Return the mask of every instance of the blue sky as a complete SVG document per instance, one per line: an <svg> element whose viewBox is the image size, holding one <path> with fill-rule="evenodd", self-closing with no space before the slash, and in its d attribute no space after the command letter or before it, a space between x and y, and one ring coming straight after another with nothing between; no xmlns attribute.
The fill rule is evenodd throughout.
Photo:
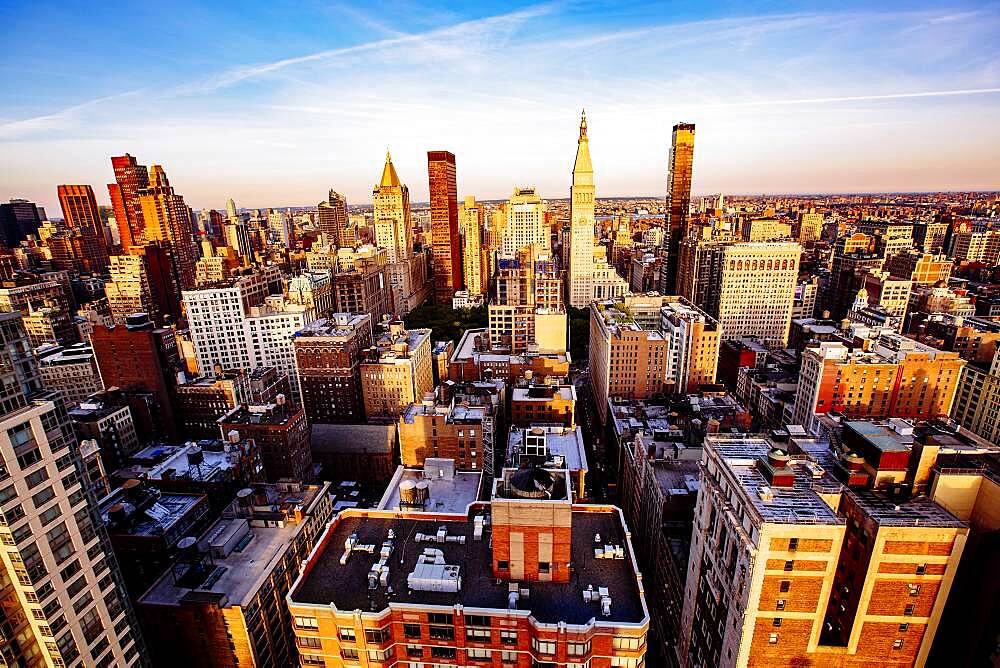
<svg viewBox="0 0 1000 668"><path fill-rule="evenodd" d="M243 207L314 204L333 186L354 202L369 201L387 146L415 201L426 198L426 150L447 148L457 155L460 196L506 197L515 184L535 184L546 197L567 195L580 108L587 108L598 195L663 193L671 125L682 120L698 124L694 188L699 193L797 192L1000 188L1000 4L978 3L621 3L561 1L496 5L419 3L247 2L212 8L191 3L43 2L0 1L6 43L0 65L0 197L29 196L58 216L55 192L58 183L90 183L106 203L111 156L129 151L146 164L163 164L172 183L193 207L221 207L230 195Z"/></svg>

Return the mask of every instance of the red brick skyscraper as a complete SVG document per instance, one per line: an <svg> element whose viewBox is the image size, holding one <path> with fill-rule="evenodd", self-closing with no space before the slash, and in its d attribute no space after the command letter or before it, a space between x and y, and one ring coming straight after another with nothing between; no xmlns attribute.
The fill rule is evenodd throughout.
<svg viewBox="0 0 1000 668"><path fill-rule="evenodd" d="M462 287L462 264L458 214L455 155L446 151L428 151L428 165L434 275L434 299L437 304L450 304L454 293Z"/></svg>
<svg viewBox="0 0 1000 668"><path fill-rule="evenodd" d="M115 174L116 183L107 185L115 217L119 228L122 248L126 250L133 245L140 246L145 243L145 228L139 196L139 190L149 187L149 178L146 166L137 164L136 159L129 154L110 158Z"/></svg>
<svg viewBox="0 0 1000 668"><path fill-rule="evenodd" d="M93 190L90 185L59 185L58 195L66 226L79 234L82 258L88 270L94 272L105 271L109 265L109 258L105 234Z"/></svg>

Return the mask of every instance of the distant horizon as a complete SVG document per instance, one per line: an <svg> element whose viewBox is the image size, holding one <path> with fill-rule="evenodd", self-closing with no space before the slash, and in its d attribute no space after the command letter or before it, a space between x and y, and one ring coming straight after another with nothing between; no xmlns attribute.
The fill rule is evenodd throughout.
<svg viewBox="0 0 1000 668"><path fill-rule="evenodd" d="M128 151L144 165L162 164L175 188L193 208L216 208L229 197L245 206L264 201L318 202L332 186L352 201L367 204L387 147L415 202L427 200L426 149L447 149L457 156L459 192L502 200L510 190L497 184L531 183L544 193L568 193L581 108L586 108L597 194L665 191L672 125L682 121L696 124L693 190L739 194L802 193L970 192L1000 190L1000 41L1000 5L972 0L916 0L903 7L885 0L800 3L702 3L664 7L662 3L567 2L453 3L402 1L373 11L363 4L248 3L214 7L183 0L165 5L51 5L15 0L0 10L9 37L0 114L0 200L21 196L55 212L57 184L90 184L103 205L113 176L109 158ZM40 26L46 31L45 49L37 49Z"/></svg>

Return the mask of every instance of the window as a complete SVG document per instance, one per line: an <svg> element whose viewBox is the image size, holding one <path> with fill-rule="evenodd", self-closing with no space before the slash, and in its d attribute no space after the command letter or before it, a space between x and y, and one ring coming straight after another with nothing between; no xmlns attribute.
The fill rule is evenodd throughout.
<svg viewBox="0 0 1000 668"><path fill-rule="evenodd" d="M92 643L104 630L96 606L81 617L80 621L87 643Z"/></svg>
<svg viewBox="0 0 1000 668"><path fill-rule="evenodd" d="M908 586L909 590L909 594L911 597L915 597L919 595L921 589L920 585L909 584Z"/></svg>
<svg viewBox="0 0 1000 668"><path fill-rule="evenodd" d="M366 629L365 632L366 643L373 644L381 644L389 641L391 637L391 631L389 627L381 629Z"/></svg>
<svg viewBox="0 0 1000 668"><path fill-rule="evenodd" d="M501 630L500 635L501 643L505 645L517 645L517 631L511 631Z"/></svg>
<svg viewBox="0 0 1000 668"><path fill-rule="evenodd" d="M312 648L318 649L322 647L321 639L314 637L297 637L296 640L297 645L301 647Z"/></svg>
<svg viewBox="0 0 1000 668"><path fill-rule="evenodd" d="M429 638L436 640L447 640L449 641L454 640L454 627L432 626L429 629Z"/></svg>
<svg viewBox="0 0 1000 668"><path fill-rule="evenodd" d="M342 627L338 629L338 635L341 640L349 642L356 642L356 637L355 632L353 628Z"/></svg>
<svg viewBox="0 0 1000 668"><path fill-rule="evenodd" d="M799 540L797 537L789 538L788 551L794 551L798 549L798 544Z"/></svg>
<svg viewBox="0 0 1000 668"><path fill-rule="evenodd" d="M33 495L32 498L34 504L36 508L39 508L56 496L51 485L50 486Z"/></svg>
<svg viewBox="0 0 1000 668"><path fill-rule="evenodd" d="M17 493L13 485L9 485L0 491L0 504L4 504L11 500L16 498Z"/></svg>
<svg viewBox="0 0 1000 668"><path fill-rule="evenodd" d="M342 648L340 652L342 657L342 658L350 660L358 660L359 656L357 649L353 648Z"/></svg>
<svg viewBox="0 0 1000 668"><path fill-rule="evenodd" d="M783 570L786 571L792 571L794 568L794 560L787 560L784 564Z"/></svg>
<svg viewBox="0 0 1000 668"><path fill-rule="evenodd" d="M49 478L48 472L46 467L43 467L25 477L25 481L30 489L35 487Z"/></svg>
<svg viewBox="0 0 1000 668"><path fill-rule="evenodd" d="M314 630L318 628L318 623L317 619L313 617L295 616L294 619L294 623L297 628Z"/></svg>
<svg viewBox="0 0 1000 668"><path fill-rule="evenodd" d="M467 650L467 655L469 660L487 661L492 658L492 651L485 649L478 649L472 648Z"/></svg>
<svg viewBox="0 0 1000 668"><path fill-rule="evenodd" d="M491 627L491 619L489 616L473 615L465 615L465 620L466 626Z"/></svg>
<svg viewBox="0 0 1000 668"><path fill-rule="evenodd" d="M497 569L502 571L510 569L509 568L509 561L500 560L498 561L497 562Z"/></svg>
<svg viewBox="0 0 1000 668"><path fill-rule="evenodd" d="M770 633L769 636L769 644L777 644L778 640L778 633Z"/></svg>
<svg viewBox="0 0 1000 668"><path fill-rule="evenodd" d="M918 575L922 575L926 573L926 564L918 564L916 567L916 574Z"/></svg>
<svg viewBox="0 0 1000 668"><path fill-rule="evenodd" d="M445 647L431 647L431 658L454 659L456 655L456 651L455 648Z"/></svg>
<svg viewBox="0 0 1000 668"><path fill-rule="evenodd" d="M555 654L556 650L556 643L553 641L543 641L533 638L532 641L532 648L538 653L550 655Z"/></svg>
<svg viewBox="0 0 1000 668"><path fill-rule="evenodd" d="M782 593L787 593L790 589L791 581L787 580L781 580L779 586L779 591Z"/></svg>
<svg viewBox="0 0 1000 668"><path fill-rule="evenodd" d="M645 637L620 636L613 639L613 648L616 650L638 650L645 642Z"/></svg>
<svg viewBox="0 0 1000 668"><path fill-rule="evenodd" d="M909 604L905 606L904 613L902 613L906 616L912 616L914 612L914 606L913 604Z"/></svg>
<svg viewBox="0 0 1000 668"><path fill-rule="evenodd" d="M407 657L412 658L423 658L423 647L416 645L406 645L406 651Z"/></svg>
<svg viewBox="0 0 1000 668"><path fill-rule="evenodd" d="M589 654L591 650L591 641L583 642L569 642L567 645L567 652L569 656L583 656Z"/></svg>
<svg viewBox="0 0 1000 668"><path fill-rule="evenodd" d="M367 652L369 661L379 663L390 660L394 655L394 650L391 648L387 649L369 649Z"/></svg>
<svg viewBox="0 0 1000 668"><path fill-rule="evenodd" d="M781 611L785 609L785 599L778 599L776 603L776 610L777 610Z"/></svg>
<svg viewBox="0 0 1000 668"><path fill-rule="evenodd" d="M896 639L893 643L893 650L898 650L902 649L903 645L903 640L901 639Z"/></svg>
<svg viewBox="0 0 1000 668"><path fill-rule="evenodd" d="M484 643L489 643L491 640L491 631L487 628L476 628L466 627L466 638L470 641Z"/></svg>
<svg viewBox="0 0 1000 668"><path fill-rule="evenodd" d="M415 638L419 639L421 636L421 629L420 625L416 624L404 624L403 627L404 636L407 638Z"/></svg>
<svg viewBox="0 0 1000 668"><path fill-rule="evenodd" d="M899 632L906 632L908 629L908 623L903 623L899 624Z"/></svg>
<svg viewBox="0 0 1000 668"><path fill-rule="evenodd" d="M446 613L428 613L428 622L431 624L445 624L449 625L453 624L453 615Z"/></svg>
<svg viewBox="0 0 1000 668"><path fill-rule="evenodd" d="M782 618L778 617L774 618L773 619L773 626L776 627L780 627L782 622Z"/></svg>
<svg viewBox="0 0 1000 668"><path fill-rule="evenodd" d="M539 562L538 566L538 570L540 574L548 574L550 571L550 562Z"/></svg>
<svg viewBox="0 0 1000 668"><path fill-rule="evenodd" d="M325 666L325 662L324 657L320 656L304 654L300 654L300 659L303 664L321 666Z"/></svg>
<svg viewBox="0 0 1000 668"><path fill-rule="evenodd" d="M518 652L512 651L505 651L501 651L501 660L506 663L507 662L518 662Z"/></svg>

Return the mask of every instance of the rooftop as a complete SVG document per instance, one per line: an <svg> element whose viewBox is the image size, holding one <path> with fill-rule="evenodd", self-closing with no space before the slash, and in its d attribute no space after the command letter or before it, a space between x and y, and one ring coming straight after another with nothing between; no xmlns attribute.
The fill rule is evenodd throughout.
<svg viewBox="0 0 1000 668"><path fill-rule="evenodd" d="M284 555L293 539L303 528L302 513L311 513L316 501L326 488L293 486L292 491L280 491L277 485L262 486L267 499L262 499L267 507L283 509L286 513L277 519L269 518L266 527L264 520L255 518L256 503L250 512L230 513L216 521L197 541L198 551L201 555L211 554L210 560L188 563L181 560L163 575L141 598L141 604L177 605L189 596L215 595L221 598L221 605L247 605L265 578L269 578L276 564Z"/></svg>
<svg viewBox="0 0 1000 668"><path fill-rule="evenodd" d="M300 330L294 336L303 338L316 337L341 338L345 339L356 334L363 325L371 320L371 315L365 314L333 313L329 317L317 319Z"/></svg>
<svg viewBox="0 0 1000 668"><path fill-rule="evenodd" d="M90 363L94 361L94 351L92 346L84 343L78 343L67 347L57 346L41 346L36 351L39 358L39 362L42 366Z"/></svg>
<svg viewBox="0 0 1000 668"><path fill-rule="evenodd" d="M507 449L507 461L509 466L516 466L520 454L524 452L526 435L533 435L537 432L544 435L547 459L560 455L564 460L564 465L556 468L565 468L571 471L588 471L588 466L581 428L566 428L562 426L549 426L535 425L529 428L512 427L509 433Z"/></svg>
<svg viewBox="0 0 1000 668"><path fill-rule="evenodd" d="M259 424L279 426L287 424L291 418L298 414L300 410L286 403L277 403L273 404L241 406L234 409L219 419L220 424L233 425L255 425ZM280 394L277 401L282 402L283 398Z"/></svg>
<svg viewBox="0 0 1000 668"><path fill-rule="evenodd" d="M201 494L171 493L162 492L154 488L146 488L139 485L129 489L119 487L99 501L99 510L102 520L112 534L124 534L142 536L160 536L170 533L171 529L185 518L205 496ZM203 512L207 512L207 504L204 504Z"/></svg>
<svg viewBox="0 0 1000 668"><path fill-rule="evenodd" d="M482 479L482 473L471 471L456 471L453 460L446 460L427 458L424 469L409 469L399 466L388 485L385 493L376 508L380 510L407 510L413 512L426 512L456 514L464 514L468 512L468 507L478 500ZM416 492L419 505L408 501L401 506L401 486L416 490L416 483L426 482L426 503L421 500L424 492ZM405 490L402 494L409 494L409 490Z"/></svg>
<svg viewBox="0 0 1000 668"><path fill-rule="evenodd" d="M394 451L396 438L396 427L395 423L386 425L370 424L318 424L312 424L312 449L314 453L345 454L383 453Z"/></svg>
<svg viewBox="0 0 1000 668"><path fill-rule="evenodd" d="M180 445L155 444L148 446L131 457L132 464L118 472L118 475L137 478L142 477L154 480L174 478L187 478L200 481L211 481L225 474L230 469L238 465L240 461L242 444L232 444L212 439Z"/></svg>
<svg viewBox="0 0 1000 668"><path fill-rule="evenodd" d="M512 400L516 402L527 402L532 401L545 403L549 401L557 394L563 401L576 401L576 390L575 386L571 384L561 385L539 384L535 384L527 387L517 387L513 388Z"/></svg>
<svg viewBox="0 0 1000 668"><path fill-rule="evenodd" d="M418 514L348 510L341 513L327 531L290 595L294 603L330 606L343 611L380 611L392 604L451 607L460 603L471 613L473 608L508 611L509 582L496 579L493 573L490 528L487 524L482 541L473 540L474 524L471 516L459 515L426 519ZM531 592L518 603L518 613L531 615L541 623L554 624L561 622L580 625L596 620L617 623L642 623L647 615L640 593L633 557L620 512L613 508L597 506L578 507L572 514L572 535L571 558L576 578L568 583L534 582L520 584ZM442 551L446 564L458 566L461 584L458 592L409 591L407 578L414 570L418 556L428 544L413 541L416 533L435 535L442 526L449 536L464 537L464 544L456 542L430 543ZM388 584L392 592L390 599L387 587L368 590L368 573L379 557L357 550L353 551L345 564L340 564L345 543L352 534L356 535L358 544L380 546L388 539L390 529L395 537L389 565ZM603 618L598 604L584 602L582 593L588 584L608 588L613 601L611 617ZM595 534L600 534L602 544L625 545L625 559L599 559L594 556Z"/></svg>

